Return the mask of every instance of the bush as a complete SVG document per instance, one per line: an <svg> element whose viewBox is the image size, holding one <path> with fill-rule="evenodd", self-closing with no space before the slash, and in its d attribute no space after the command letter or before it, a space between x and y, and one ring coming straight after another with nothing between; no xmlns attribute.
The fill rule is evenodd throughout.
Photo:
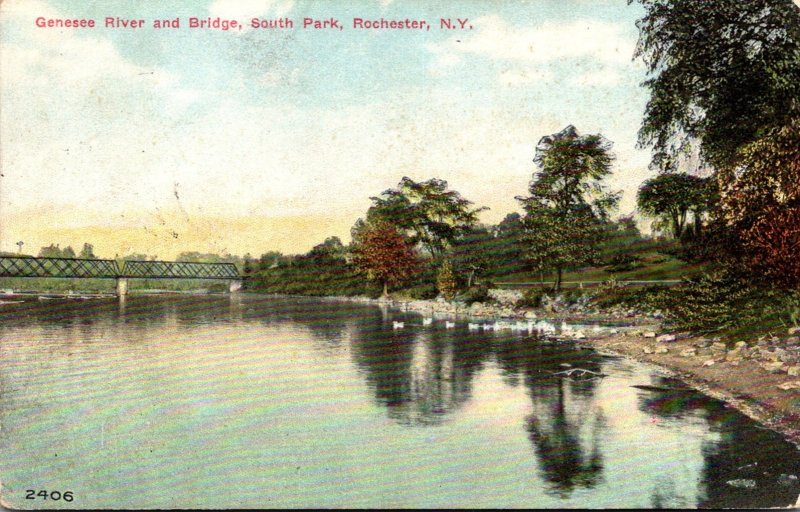
<svg viewBox="0 0 800 512"><path fill-rule="evenodd" d="M543 298L552 294L552 291L546 288L541 288L538 287L526 289L523 293L523 298L516 305L520 307L539 308L543 307Z"/></svg>
<svg viewBox="0 0 800 512"><path fill-rule="evenodd" d="M699 333L707 333L716 332L726 336L747 335L751 336L783 328L792 323L800 298L797 291L783 290L767 285L759 285L730 271L723 270L691 279L662 296L659 304L669 323L679 329L684 329Z"/></svg>
<svg viewBox="0 0 800 512"><path fill-rule="evenodd" d="M438 293L435 285L431 283L425 283L404 289L394 294L400 298L406 298L416 300L428 300L437 298Z"/></svg>
<svg viewBox="0 0 800 512"><path fill-rule="evenodd" d="M618 254L611 259L605 269L606 272L615 273L629 271L642 266L641 258L632 254Z"/></svg>
<svg viewBox="0 0 800 512"><path fill-rule="evenodd" d="M489 293L488 294L489 288L485 285L477 285L479 286L474 286L457 294L455 300L470 305L476 302L486 302L490 300Z"/></svg>

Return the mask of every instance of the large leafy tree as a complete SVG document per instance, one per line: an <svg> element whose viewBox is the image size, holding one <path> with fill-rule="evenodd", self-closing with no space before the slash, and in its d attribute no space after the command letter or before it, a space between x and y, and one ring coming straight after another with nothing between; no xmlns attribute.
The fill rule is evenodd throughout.
<svg viewBox="0 0 800 512"><path fill-rule="evenodd" d="M360 233L359 240L353 251L353 260L357 268L366 274L368 279L382 284L384 296L388 294L388 287L406 280L418 269L418 259L411 243L393 226L386 222L376 222L365 227Z"/></svg>
<svg viewBox="0 0 800 512"><path fill-rule="evenodd" d="M692 213L695 219L695 231L699 231L701 217L708 207L710 202L709 198L711 185L709 180L684 173L664 173L645 181L638 190L637 197L637 206L642 213L648 216L664 220L669 223L673 237L680 240L686 226L688 214Z"/></svg>
<svg viewBox="0 0 800 512"><path fill-rule="evenodd" d="M716 169L733 164L739 148L758 139L768 130L786 125L788 120L797 115L800 96L800 9L789 0L715 0L711 2L692 0L628 0L643 5L646 14L637 23L640 35L635 57L642 57L650 75L643 84L651 92L638 138L642 146L652 146L654 151L653 164L663 171L674 171L681 156L693 144L699 144L699 156Z"/></svg>
<svg viewBox="0 0 800 512"><path fill-rule="evenodd" d="M598 247L603 237L604 225L608 222L610 211L615 208L619 199L619 193L606 193L602 181L610 174L613 157L611 153L611 143L600 135L579 135L574 126L569 125L558 133L543 137L538 143L534 160L538 167L529 186L529 196L516 198L521 202L526 214L524 218L527 258L536 270L555 270L557 275L555 289L560 290L564 268L596 263L598 254Z"/></svg>
<svg viewBox="0 0 800 512"><path fill-rule="evenodd" d="M435 178L422 182L416 182L404 176L396 188L386 190L379 197L372 197L373 204L367 214L367 222L382 220L391 223L402 231L410 234L412 242L420 244L432 257L436 258L444 254L456 237L466 233L476 224L479 212L486 208L473 208L473 203L462 197L458 192L448 189L448 182Z"/></svg>

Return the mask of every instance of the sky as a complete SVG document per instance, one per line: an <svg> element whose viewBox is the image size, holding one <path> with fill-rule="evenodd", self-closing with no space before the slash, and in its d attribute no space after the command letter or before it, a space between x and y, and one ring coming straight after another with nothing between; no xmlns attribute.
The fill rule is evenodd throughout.
<svg viewBox="0 0 800 512"><path fill-rule="evenodd" d="M514 196L525 194L535 168L532 160L537 140L572 123L582 133L600 133L612 141L616 159L608 189L624 191L619 214L634 212L636 187L655 172L648 170L650 151L636 148L636 139L647 97L644 64L632 60L642 8L622 0L436 1L368 0L350 1L256 0L138 1L4 0L0 12L0 250L34 252L51 243L80 248L85 241L94 245L96 255L110 257L136 252L170 259L185 251L258 255L271 250L300 254L331 235L348 241L350 227L369 207L371 198L407 176L417 181L439 177L477 206L487 206L480 220L493 224L520 207ZM431 30L353 30L352 18L427 20ZM248 28L230 31L188 28L188 17L237 19ZM95 19L96 28L37 28L36 18ZM250 18L292 18L292 30L249 28ZM104 28L105 16L145 20L142 28ZM338 19L344 29L303 29L304 18ZM440 30L440 18L468 19L465 29ZM180 20L181 28L152 29L152 20Z"/></svg>

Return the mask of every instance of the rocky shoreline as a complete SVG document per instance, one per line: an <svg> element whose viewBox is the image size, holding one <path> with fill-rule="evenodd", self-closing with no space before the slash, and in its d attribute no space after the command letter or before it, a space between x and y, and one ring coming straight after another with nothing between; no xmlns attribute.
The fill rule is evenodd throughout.
<svg viewBox="0 0 800 512"><path fill-rule="evenodd" d="M657 312L648 314L625 308L616 308L606 311L596 311L581 305L565 306L553 301L538 309L518 307L514 296L503 290L493 297L497 303L475 303L470 306L442 300L400 300L388 298L374 299L363 297L334 297L338 300L384 305L431 316L461 317L488 320L534 320L563 321L575 324L597 322L616 326L612 329L579 331L581 335L570 338L600 351L655 365L704 393L725 402L768 428L779 432L800 449L800 328L788 329L784 336L740 341L727 345L717 338L693 336L688 333L665 332Z"/></svg>

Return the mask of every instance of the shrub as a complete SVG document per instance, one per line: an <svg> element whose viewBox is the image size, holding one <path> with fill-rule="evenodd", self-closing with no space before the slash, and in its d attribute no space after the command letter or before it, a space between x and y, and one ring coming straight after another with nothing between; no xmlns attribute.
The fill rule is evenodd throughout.
<svg viewBox="0 0 800 512"><path fill-rule="evenodd" d="M474 286L456 295L455 300L465 303L467 305L477 302L486 302L490 300L489 293L488 294L489 288L485 285L477 285L479 286Z"/></svg>

